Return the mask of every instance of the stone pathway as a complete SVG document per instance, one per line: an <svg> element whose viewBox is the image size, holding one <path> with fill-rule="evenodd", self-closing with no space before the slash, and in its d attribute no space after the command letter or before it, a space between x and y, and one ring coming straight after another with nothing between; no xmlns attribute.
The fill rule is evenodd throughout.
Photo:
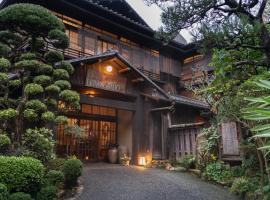
<svg viewBox="0 0 270 200"><path fill-rule="evenodd" d="M84 187L82 194L76 199L81 200L235 200L239 199L232 195L225 189L216 185L204 182L196 177L187 173L164 171L166 170L152 169L147 169L140 167L125 167L118 165L114 165L98 163L94 164L90 164L85 167L82 180Z"/></svg>

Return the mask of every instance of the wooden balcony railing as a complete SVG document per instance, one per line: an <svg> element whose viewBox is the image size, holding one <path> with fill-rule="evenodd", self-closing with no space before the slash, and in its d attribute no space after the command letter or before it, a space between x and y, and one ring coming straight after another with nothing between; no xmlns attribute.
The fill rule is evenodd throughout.
<svg viewBox="0 0 270 200"><path fill-rule="evenodd" d="M85 52L84 51L71 48L66 48L68 49L62 50L62 53L66 56L71 58L75 58L87 56L91 56L94 54L90 54ZM50 45L49 44L47 48L50 50L55 50L55 47L54 47Z"/></svg>

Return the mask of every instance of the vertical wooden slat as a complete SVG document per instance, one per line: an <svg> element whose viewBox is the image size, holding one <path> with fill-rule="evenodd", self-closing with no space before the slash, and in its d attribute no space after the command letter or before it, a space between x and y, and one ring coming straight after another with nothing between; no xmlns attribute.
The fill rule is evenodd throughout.
<svg viewBox="0 0 270 200"><path fill-rule="evenodd" d="M194 155L196 155L196 140L195 136L197 133L196 134L197 130L196 128L195 130L196 132L193 131L191 135L192 149L193 156Z"/></svg>
<svg viewBox="0 0 270 200"><path fill-rule="evenodd" d="M181 133L181 130L180 133L181 134L179 134L181 142L181 156L184 156L185 154L185 140L184 142L185 138L184 132Z"/></svg>
<svg viewBox="0 0 270 200"><path fill-rule="evenodd" d="M186 129L185 131L185 135L186 147L186 151L185 151L188 156L190 153L191 148L190 145L190 129Z"/></svg>
<svg viewBox="0 0 270 200"><path fill-rule="evenodd" d="M180 155L179 154L179 137L178 139L179 135L174 133L175 145L175 149L176 159L179 159Z"/></svg>

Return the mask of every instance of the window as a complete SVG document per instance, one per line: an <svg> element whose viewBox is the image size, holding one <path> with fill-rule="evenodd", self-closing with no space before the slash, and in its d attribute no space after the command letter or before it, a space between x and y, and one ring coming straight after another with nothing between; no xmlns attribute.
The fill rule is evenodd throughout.
<svg viewBox="0 0 270 200"><path fill-rule="evenodd" d="M70 40L70 48L77 50L81 50L81 45L82 37L81 33L79 33L78 29L73 28L69 28L69 30L67 27L66 32L66 33Z"/></svg>
<svg viewBox="0 0 270 200"><path fill-rule="evenodd" d="M98 40L97 54L98 53L103 53L109 50L109 49L113 49L117 50L118 49L116 44L111 43L103 40Z"/></svg>
<svg viewBox="0 0 270 200"><path fill-rule="evenodd" d="M163 71L167 73L171 73L172 71L172 61L169 57L163 56Z"/></svg>
<svg viewBox="0 0 270 200"><path fill-rule="evenodd" d="M95 37L90 34L86 32L85 37L84 43L85 47L85 53L93 55L95 54Z"/></svg>

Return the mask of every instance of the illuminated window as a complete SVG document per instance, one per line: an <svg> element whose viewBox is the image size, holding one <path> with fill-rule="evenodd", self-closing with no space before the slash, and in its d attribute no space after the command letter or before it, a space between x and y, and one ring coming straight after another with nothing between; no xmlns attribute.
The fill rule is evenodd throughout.
<svg viewBox="0 0 270 200"><path fill-rule="evenodd" d="M78 50L81 50L81 43L82 37L78 30L71 28L70 29L66 29L66 33L70 40L70 48Z"/></svg>
<svg viewBox="0 0 270 200"><path fill-rule="evenodd" d="M97 54L98 53L103 53L109 50L109 49L113 49L118 50L117 45L114 44L106 41L100 40L98 40Z"/></svg>

